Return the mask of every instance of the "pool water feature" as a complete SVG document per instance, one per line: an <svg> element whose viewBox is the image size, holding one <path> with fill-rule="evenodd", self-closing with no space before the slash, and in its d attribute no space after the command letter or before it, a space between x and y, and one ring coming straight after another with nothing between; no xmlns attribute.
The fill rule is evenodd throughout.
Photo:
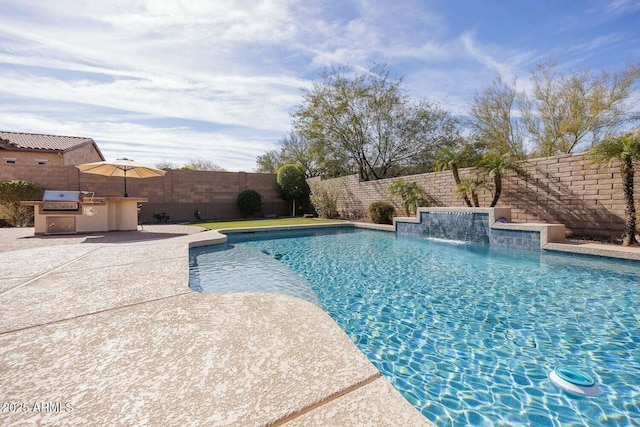
<svg viewBox="0 0 640 427"><path fill-rule="evenodd" d="M473 213L469 212L444 212L436 214L431 214L428 216L429 224L425 231L428 237L465 242L470 240L469 236L470 230L473 224Z"/></svg>
<svg viewBox="0 0 640 427"><path fill-rule="evenodd" d="M419 410L438 426L523 425L557 426L578 425L640 425L640 305L640 270L637 263L537 251L522 251L475 244L452 244L390 233L356 229L334 233L308 231L229 235L230 253L238 249L241 257L269 258L296 273L317 294L324 310L328 312L390 382ZM562 391L549 380L549 373L557 366L571 366L593 377L603 394L597 397L577 398ZM222 253L210 247L194 249L191 254L202 288L204 260ZM258 277L262 267L256 266Z"/></svg>

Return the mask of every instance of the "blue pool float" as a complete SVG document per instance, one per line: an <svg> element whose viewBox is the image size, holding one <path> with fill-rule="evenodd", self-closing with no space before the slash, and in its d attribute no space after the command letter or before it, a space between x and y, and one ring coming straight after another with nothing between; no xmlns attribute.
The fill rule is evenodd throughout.
<svg viewBox="0 0 640 427"><path fill-rule="evenodd" d="M586 373L570 367L557 367L548 375L551 382L567 393L578 396L598 396L601 394L601 390L595 385L595 381Z"/></svg>

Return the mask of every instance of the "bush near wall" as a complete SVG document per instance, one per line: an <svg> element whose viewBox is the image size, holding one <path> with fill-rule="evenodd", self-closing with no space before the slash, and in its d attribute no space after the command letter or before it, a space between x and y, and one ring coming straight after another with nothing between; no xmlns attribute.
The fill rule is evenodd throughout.
<svg viewBox="0 0 640 427"><path fill-rule="evenodd" d="M310 186L311 190L310 201L320 218L330 219L331 218L337 218L339 214L337 208L339 199L343 193L343 189L331 182L323 182L319 181L311 184Z"/></svg>
<svg viewBox="0 0 640 427"><path fill-rule="evenodd" d="M371 204L368 209L369 217L372 222L378 224L393 224L393 218L395 215L395 210L394 206L387 202L383 201L379 201Z"/></svg>
<svg viewBox="0 0 640 427"><path fill-rule="evenodd" d="M30 206L22 206L20 202L25 201L41 200L43 193L43 189L37 184L20 180L14 180L10 181L0 182L0 216L7 225L14 227L24 227L33 225L34 215L34 209Z"/></svg>
<svg viewBox="0 0 640 427"><path fill-rule="evenodd" d="M241 192L237 197L237 201L240 211L244 216L249 217L253 217L260 212L262 199L260 194L254 190L249 189Z"/></svg>

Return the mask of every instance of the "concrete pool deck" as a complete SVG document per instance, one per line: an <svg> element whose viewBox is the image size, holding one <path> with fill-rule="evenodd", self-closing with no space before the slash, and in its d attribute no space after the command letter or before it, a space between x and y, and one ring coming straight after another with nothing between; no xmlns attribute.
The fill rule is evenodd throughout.
<svg viewBox="0 0 640 427"><path fill-rule="evenodd" d="M188 246L223 238L217 231L202 232L193 226L145 226L145 231L63 236L33 236L33 229L0 229L0 375L0 391L3 406L0 421L2 425L251 425L432 425L389 384L328 315L310 303L292 297L270 294L196 294L188 289ZM549 249L640 259L640 249L602 245L565 243Z"/></svg>
<svg viewBox="0 0 640 427"><path fill-rule="evenodd" d="M3 407L0 416L1 425L373 425L432 425L389 384L328 315L312 304L295 298L272 294L196 294L188 288L188 246L194 242L221 239L220 233L183 226L144 226L146 231L64 236L33 236L33 229L0 229L0 372L0 391Z"/></svg>

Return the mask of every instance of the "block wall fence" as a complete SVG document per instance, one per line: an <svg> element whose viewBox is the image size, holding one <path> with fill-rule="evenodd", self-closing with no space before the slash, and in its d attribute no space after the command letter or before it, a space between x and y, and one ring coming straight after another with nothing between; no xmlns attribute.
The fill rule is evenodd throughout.
<svg viewBox="0 0 640 427"><path fill-rule="evenodd" d="M625 210L623 187L618 164L599 166L588 166L584 153L527 160L524 165L529 175L526 180L509 173L503 180L503 189L497 207L511 207L513 222L530 222L563 223L571 235L610 238L619 238L623 233ZM339 200L338 210L342 216L355 219L366 217L368 206L373 202L381 200L390 201L387 189L390 184L399 179L419 184L426 189L430 197L431 206L449 206L462 207L466 206L462 198L453 194L455 184L451 171L443 171L361 183L356 175L328 180L342 189L342 195ZM479 193L480 205L488 208L492 199L492 192L485 190ZM636 173L635 182L636 193L640 199L640 173ZM472 173L472 169L460 169L460 177L464 179ZM394 202L399 216L404 215L399 204Z"/></svg>
<svg viewBox="0 0 640 427"><path fill-rule="evenodd" d="M147 197L149 202L143 204L140 217L145 224L157 222L153 215L164 213L169 216L171 221L195 221L195 212L198 211L202 219L222 219L243 217L237 207L237 195L248 188L256 191L262 195L262 208L259 215L290 215L291 204L279 196L275 174L262 174L238 172L193 171L171 170L162 177L142 179L127 178L127 191L130 197ZM16 179L37 183L46 189L85 191L95 192L96 197L121 197L124 193L124 179L120 177L111 177L82 173L74 166L41 166L10 164L0 164L0 181L8 181Z"/></svg>
<svg viewBox="0 0 640 427"><path fill-rule="evenodd" d="M530 176L525 180L508 174L505 178L498 207L511 207L513 222L534 222L563 223L572 235L612 238L620 237L623 231L625 212L623 188L618 165L589 167L583 153L527 160L524 165ZM254 189L262 195L262 214L289 215L290 203L281 199L278 193L275 174L262 174L238 172L220 172L171 170L163 177L144 179L127 179L128 195L148 198L149 202L143 205L141 219L147 223L155 223L154 214L165 212L174 221L195 220L194 212L198 210L202 219L219 219L240 217L236 202L237 194L246 189ZM343 217L351 219L366 219L368 206L374 201L389 200L387 188L395 180L413 181L424 187L430 195L432 206L466 206L461 198L452 193L455 185L451 171L443 171L361 183L355 175L327 180L341 187L343 192L337 208ZM98 196L123 196L124 179L81 173L75 166L39 166L12 164L0 164L0 181L19 179L38 183L47 189L93 191ZM486 190L479 193L480 205L488 208L493 194ZM640 199L640 173L636 173L635 185ZM472 173L471 169L460 169L460 177L464 178ZM398 215L402 215L399 205L395 202ZM318 179L310 179L310 184Z"/></svg>

